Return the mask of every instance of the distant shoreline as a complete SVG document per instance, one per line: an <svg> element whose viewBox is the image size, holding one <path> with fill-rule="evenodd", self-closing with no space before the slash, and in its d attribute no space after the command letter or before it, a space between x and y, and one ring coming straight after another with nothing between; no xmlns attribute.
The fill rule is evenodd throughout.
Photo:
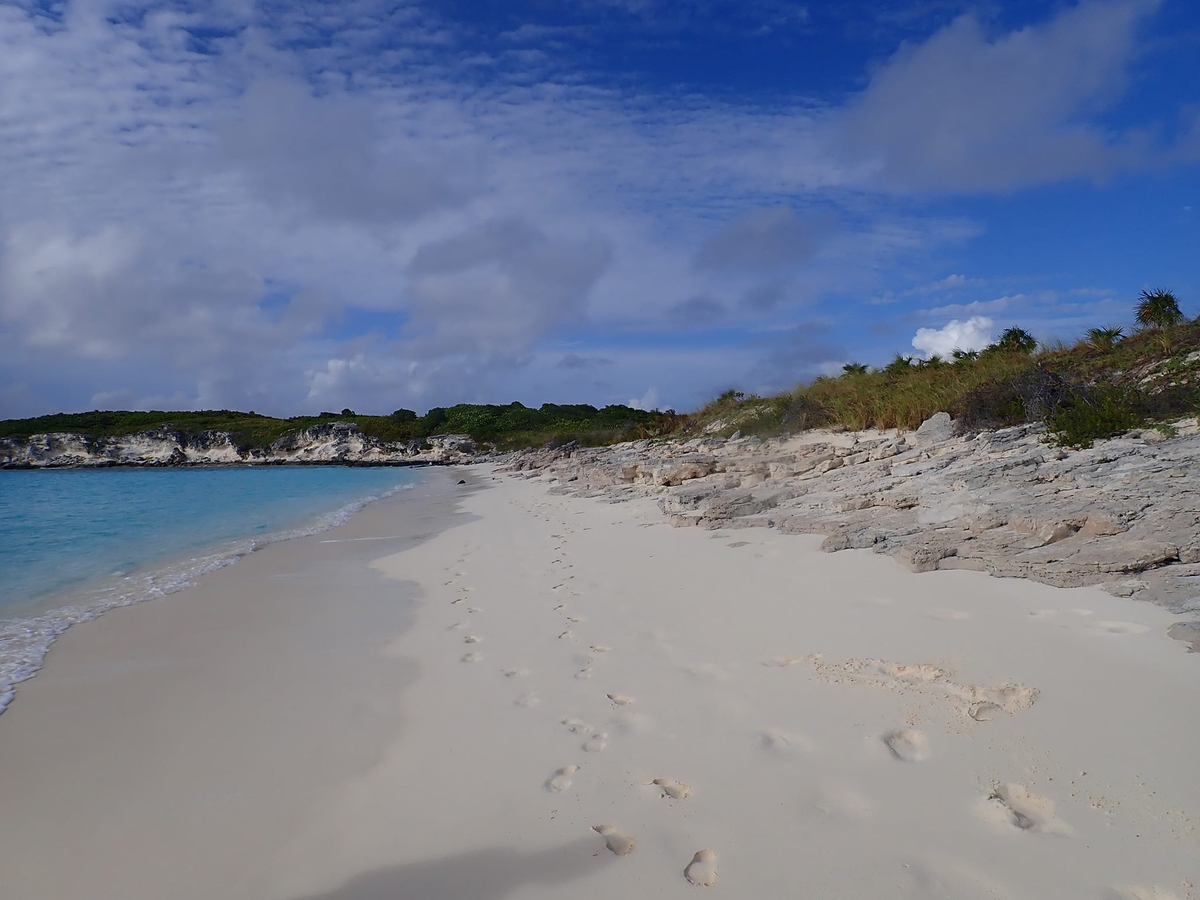
<svg viewBox="0 0 1200 900"><path fill-rule="evenodd" d="M447 466L470 464L457 460L372 461L338 460L278 460L246 461L229 463L209 462L182 462L178 463L114 461L105 460L100 462L57 465L53 464L12 463L0 464L0 471L84 470L121 468L126 469L167 469L180 468L201 469L206 468L217 469L330 466L376 468L389 468Z"/></svg>

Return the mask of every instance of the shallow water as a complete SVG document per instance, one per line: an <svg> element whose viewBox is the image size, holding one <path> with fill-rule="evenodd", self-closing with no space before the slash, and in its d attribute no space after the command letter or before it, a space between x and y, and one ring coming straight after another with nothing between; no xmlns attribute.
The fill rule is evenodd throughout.
<svg viewBox="0 0 1200 900"><path fill-rule="evenodd" d="M0 470L0 712L11 698L12 685L36 673L52 640L72 623L93 618L105 610L178 590L202 573L227 564L266 543L334 527L367 502L413 483L421 475L411 468L311 467L61 470L37 471Z"/></svg>

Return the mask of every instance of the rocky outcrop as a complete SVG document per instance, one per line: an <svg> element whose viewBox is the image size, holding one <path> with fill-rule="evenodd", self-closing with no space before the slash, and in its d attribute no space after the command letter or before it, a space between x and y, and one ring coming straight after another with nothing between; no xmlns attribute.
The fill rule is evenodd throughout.
<svg viewBox="0 0 1200 900"><path fill-rule="evenodd" d="M422 442L388 443L362 433L354 422L328 422L285 435L267 447L250 449L238 445L233 434L212 431L190 434L166 427L113 438L98 438L66 433L35 435L27 439L0 439L0 468L48 468L130 466L170 466L244 464L350 464L407 465L464 463L476 461L477 447L468 435L434 435Z"/></svg>
<svg viewBox="0 0 1200 900"><path fill-rule="evenodd" d="M553 491L578 493L615 500L654 495L672 523L710 528L772 527L788 533L825 534L822 550L867 549L891 556L914 571L959 568L1032 579L1059 586L1101 585L1114 594L1152 600L1180 613L1200 613L1200 431L1194 419L1178 423L1173 438L1156 431L1133 432L1086 450L1068 451L1047 445L1040 426L1029 425L965 437L956 435L950 418L941 413L913 433L818 433L774 440L705 438L682 442L636 442L607 448L527 451L510 457L503 468L517 474L554 481Z"/></svg>

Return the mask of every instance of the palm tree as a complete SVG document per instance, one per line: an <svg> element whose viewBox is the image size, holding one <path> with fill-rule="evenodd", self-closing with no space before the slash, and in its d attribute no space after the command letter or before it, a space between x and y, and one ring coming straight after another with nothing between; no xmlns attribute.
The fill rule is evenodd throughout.
<svg viewBox="0 0 1200 900"><path fill-rule="evenodd" d="M897 354L892 360L883 370L889 374L900 374L908 372L912 365L912 357Z"/></svg>
<svg viewBox="0 0 1200 900"><path fill-rule="evenodd" d="M1169 291L1159 289L1152 291L1142 290L1135 311L1137 322L1144 327L1157 328L1168 328L1178 324L1184 318L1176 297Z"/></svg>
<svg viewBox="0 0 1200 900"><path fill-rule="evenodd" d="M1087 333L1088 340L1092 347L1098 350L1110 349L1124 337L1123 329L1119 327L1090 328Z"/></svg>
<svg viewBox="0 0 1200 900"><path fill-rule="evenodd" d="M844 364L842 368L844 373L847 375L859 375L866 374L869 368L864 364L853 362L850 363Z"/></svg>
<svg viewBox="0 0 1200 900"><path fill-rule="evenodd" d="M952 358L955 363L964 363L973 361L978 359L980 353L976 350L964 350L955 348L952 352Z"/></svg>
<svg viewBox="0 0 1200 900"><path fill-rule="evenodd" d="M997 341L992 346L1003 352L1018 352L1026 354L1033 353L1037 347L1037 342L1030 332L1018 327L1014 326L1005 330Z"/></svg>

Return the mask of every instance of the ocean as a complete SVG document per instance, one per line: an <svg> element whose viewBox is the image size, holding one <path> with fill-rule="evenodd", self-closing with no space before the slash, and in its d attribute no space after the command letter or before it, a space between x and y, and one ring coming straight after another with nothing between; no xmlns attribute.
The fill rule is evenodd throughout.
<svg viewBox="0 0 1200 900"><path fill-rule="evenodd" d="M103 611L180 590L203 573L228 564L266 544L335 527L367 503L412 484L421 476L416 469L321 466L66 470L0 470L0 713L12 699L14 685L37 673L53 640L72 624L94 618Z"/></svg>

